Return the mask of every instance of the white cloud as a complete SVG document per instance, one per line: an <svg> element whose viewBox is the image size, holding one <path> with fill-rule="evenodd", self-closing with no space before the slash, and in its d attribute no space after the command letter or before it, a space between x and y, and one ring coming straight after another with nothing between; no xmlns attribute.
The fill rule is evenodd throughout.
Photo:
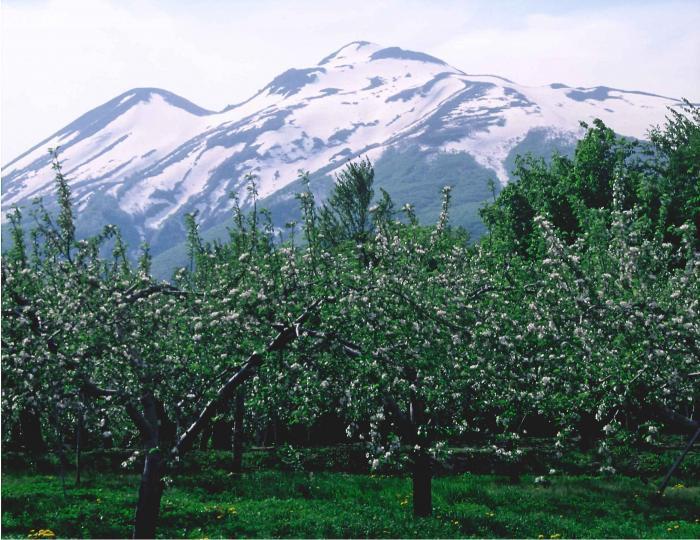
<svg viewBox="0 0 700 540"><path fill-rule="evenodd" d="M2 8L2 152L0 163L5 163L88 110L135 86L154 86L167 89L212 110L246 99L284 69L308 66L349 41L364 39L387 45L396 45L433 54L468 72L489 72L533 85L557 82L585 86L600 84L700 99L700 34L700 2L641 2L630 0L627 7L597 8L593 5L575 12L558 8L555 15L544 15L512 2L442 0L431 2L415 0L300 0L239 0L232 2L215 0L181 3L163 0L4 0Z"/></svg>
<svg viewBox="0 0 700 540"><path fill-rule="evenodd" d="M433 53L469 72L490 72L511 78L522 84L537 85L560 82L576 86L602 85L654 92L671 96L700 100L700 32L700 4L668 5L643 5L622 9L618 7L583 13L579 12L556 16L537 14L526 17L518 27L508 29L491 27L449 37L433 49Z"/></svg>

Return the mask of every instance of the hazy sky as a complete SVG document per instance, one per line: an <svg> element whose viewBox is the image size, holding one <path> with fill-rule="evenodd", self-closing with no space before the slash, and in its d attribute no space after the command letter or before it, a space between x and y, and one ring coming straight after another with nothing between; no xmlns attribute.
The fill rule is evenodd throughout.
<svg viewBox="0 0 700 540"><path fill-rule="evenodd" d="M603 85L700 100L700 0L587 0L583 1L413 0L205 0L201 1L131 0L3 0L1 12L1 163L5 163L92 108L133 87L153 86L169 90L213 111L245 99L289 67L308 67L350 41L363 40L430 53L469 73L492 73L529 86L560 82L574 86Z"/></svg>

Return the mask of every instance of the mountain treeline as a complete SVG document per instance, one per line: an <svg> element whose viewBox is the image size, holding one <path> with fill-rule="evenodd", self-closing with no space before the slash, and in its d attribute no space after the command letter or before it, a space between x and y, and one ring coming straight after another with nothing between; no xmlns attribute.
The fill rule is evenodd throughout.
<svg viewBox="0 0 700 540"><path fill-rule="evenodd" d="M373 166L367 159L351 163L340 173L330 198L318 205L309 187L297 195L303 220L289 223L282 242L265 209L235 207L227 241L204 242L194 214L187 217L189 263L166 282L152 278L147 245L136 264L130 263L118 230L110 226L90 238L76 238L70 186L54 153L59 212L53 216L37 203L28 232L19 210L9 215L14 245L2 258L2 446L33 452L55 451L64 462L68 451L117 446L130 448L143 467L133 536L154 538L165 476L177 473L178 463L193 447L233 449L239 461L243 442L267 440L273 430L279 442L295 442L301 425L308 443L364 442L371 468L404 467L412 473L414 514L430 514L432 466L453 446L467 443L493 446L502 457L516 462L528 437L548 437L557 454L574 447L599 447L602 473L616 471L610 449L616 445L652 445L660 432L671 431L698 436L700 361L700 111L688 103L682 113L671 110L665 126L651 129L649 144L621 139L599 121L588 127L572 158L554 155L550 161L525 156L516 160L516 178L480 212L489 232L474 244L463 229L450 226L451 188L442 189L442 210L435 224L420 224L410 203L399 209L386 191L375 192ZM255 177L250 178L250 197L256 199Z"/></svg>

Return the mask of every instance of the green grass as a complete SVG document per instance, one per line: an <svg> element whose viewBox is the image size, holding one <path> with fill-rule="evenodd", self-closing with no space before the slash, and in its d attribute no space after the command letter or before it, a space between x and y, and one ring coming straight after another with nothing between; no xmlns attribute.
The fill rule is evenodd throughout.
<svg viewBox="0 0 700 540"><path fill-rule="evenodd" d="M178 476L163 496L159 535L163 537L535 537L630 537L683 538L700 537L700 488L697 484L670 489L660 503L651 503L652 487L630 477L554 476L549 487L535 486L532 476L524 476L520 485L511 485L503 477L471 474L437 478L433 487L435 511L432 518L414 519L411 513L411 486L409 478L335 473L300 473L262 471L236 476L223 470ZM78 489L69 479L65 499L57 476L33 475L29 476L10 473L2 477L2 534L6 537L27 537L31 529L49 528L60 537L129 537L138 480L134 474L94 474L87 477Z"/></svg>

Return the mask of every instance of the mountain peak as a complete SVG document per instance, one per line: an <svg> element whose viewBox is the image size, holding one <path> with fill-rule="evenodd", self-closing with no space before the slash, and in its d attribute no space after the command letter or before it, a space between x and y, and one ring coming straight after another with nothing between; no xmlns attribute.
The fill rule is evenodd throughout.
<svg viewBox="0 0 700 540"><path fill-rule="evenodd" d="M106 105L112 104L113 106L126 105L129 107L140 102L150 102L154 96L158 96L168 103L197 116L203 116L212 114L212 111L207 110L172 92L160 88L152 87L137 87L126 91L109 102Z"/></svg>
<svg viewBox="0 0 700 540"><path fill-rule="evenodd" d="M408 60L447 65L445 62L437 58L427 54L403 49L399 47L391 47L387 48L384 48L371 54L370 60L393 59Z"/></svg>
<svg viewBox="0 0 700 540"><path fill-rule="evenodd" d="M354 41L349 43L322 59L318 65L323 66L328 64L335 65L344 65L385 59L419 61L420 62L436 64L446 66L445 62L435 57L425 53L408 50L397 47L383 47L375 43L364 41Z"/></svg>
<svg viewBox="0 0 700 540"><path fill-rule="evenodd" d="M349 43L322 59L318 64L320 66L328 64L351 64L369 60L372 54L382 49L381 45L366 41L354 41Z"/></svg>

